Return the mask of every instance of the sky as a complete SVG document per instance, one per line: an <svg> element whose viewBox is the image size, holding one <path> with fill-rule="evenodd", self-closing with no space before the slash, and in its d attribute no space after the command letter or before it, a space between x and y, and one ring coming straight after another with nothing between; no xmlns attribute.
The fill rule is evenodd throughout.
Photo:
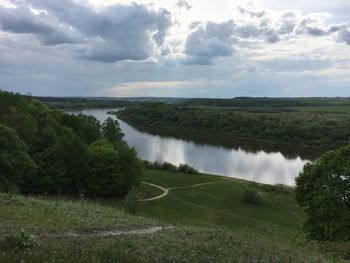
<svg viewBox="0 0 350 263"><path fill-rule="evenodd" d="M83 96L136 97L152 96L163 97L194 97L227 98L240 96L269 97L350 96L350 0L235 0L135 0L0 0L0 89L38 96Z"/></svg>

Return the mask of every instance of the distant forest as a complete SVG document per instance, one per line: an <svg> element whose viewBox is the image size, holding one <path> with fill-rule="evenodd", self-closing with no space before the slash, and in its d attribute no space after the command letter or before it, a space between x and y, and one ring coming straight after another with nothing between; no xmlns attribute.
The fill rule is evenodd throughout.
<svg viewBox="0 0 350 263"><path fill-rule="evenodd" d="M246 138L274 142L290 143L324 149L330 149L345 145L350 143L350 107L329 106L299 107L288 107L278 100L271 99L275 105L284 105L283 108L271 107L261 107L233 109L229 108L201 107L188 107L165 104L161 103L147 104L129 107L116 113L120 119L135 125L151 127L179 129L189 131L198 134L203 134L209 136L223 136L229 138ZM327 99L327 105L336 104L338 99ZM264 99L257 100L261 104ZM347 101L347 99L341 99L341 101Z"/></svg>
<svg viewBox="0 0 350 263"><path fill-rule="evenodd" d="M73 109L96 108L105 108L124 107L146 103L154 103L159 102L183 106L228 107L309 107L341 106L350 106L350 98L269 98L239 97L229 99L220 99L200 98L190 99L192 98L150 97L134 97L136 98L128 97L123 98L103 97L34 97L37 99L48 104L52 107L62 109Z"/></svg>
<svg viewBox="0 0 350 263"><path fill-rule="evenodd" d="M319 97L311 98L264 98L242 97L238 97L230 99L214 99L206 98L190 99L182 101L180 105L187 106L199 106L222 107L313 107L320 106L318 107L333 106L350 106L350 98L326 98Z"/></svg>

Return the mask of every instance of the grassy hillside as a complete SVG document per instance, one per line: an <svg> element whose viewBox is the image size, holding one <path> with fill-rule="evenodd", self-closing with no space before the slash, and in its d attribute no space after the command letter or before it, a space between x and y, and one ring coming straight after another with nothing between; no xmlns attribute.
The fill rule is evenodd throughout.
<svg viewBox="0 0 350 263"><path fill-rule="evenodd" d="M175 224L179 222L196 226L216 227L217 226L235 230L239 230L247 227L256 229L263 232L267 229L277 229L291 232L300 230L305 217L304 213L295 201L292 189L284 186L274 186L262 185L251 182L223 177L203 174L198 175L175 173L167 173L160 171L156 171L148 170L144 178L145 181L168 188L170 188L169 195L159 200L152 202L142 202L142 209L143 213ZM246 188L254 189L259 193L261 200L258 205L243 203L240 199L243 192ZM189 188L182 186L192 186L198 184L203 184Z"/></svg>
<svg viewBox="0 0 350 263"><path fill-rule="evenodd" d="M9 249L4 247L4 241L0 246L0 262L70 262L340 262L340 259L319 250L316 246L306 242L301 227L305 215L295 203L293 191L287 188L262 185L239 180L233 180L211 175L195 175L147 170L144 181L167 188L168 195L160 199L147 202L140 202L140 209L137 216L126 215L123 211L123 201L115 200L68 200L53 198L26 197L14 195L0 195L0 240L22 229L28 233L34 235L38 246L27 251ZM240 200L242 192L248 187L259 192L260 200L258 204L245 203ZM163 194L160 189L145 184L141 189L141 199ZM142 233L155 227L173 226L156 232ZM120 233L115 236L102 233Z"/></svg>

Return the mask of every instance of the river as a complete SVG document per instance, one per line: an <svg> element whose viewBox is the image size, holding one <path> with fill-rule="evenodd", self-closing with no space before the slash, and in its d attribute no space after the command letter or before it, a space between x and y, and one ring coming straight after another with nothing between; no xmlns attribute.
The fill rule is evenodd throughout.
<svg viewBox="0 0 350 263"><path fill-rule="evenodd" d="M129 145L137 150L138 155L141 159L150 161L167 162L177 165L184 163L191 165L200 172L220 175L268 184L283 184L291 186L295 186L295 178L308 160L304 159L299 156L288 157L277 151L264 151L263 145L260 150L251 151L247 150L243 147L237 147L231 148L194 142L190 140L185 140L167 136L161 136L138 130L123 121L119 120L121 129L125 135L125 139ZM95 116L98 120L102 122L109 116L107 112L116 109L88 109L84 110L67 112L72 114L82 113Z"/></svg>

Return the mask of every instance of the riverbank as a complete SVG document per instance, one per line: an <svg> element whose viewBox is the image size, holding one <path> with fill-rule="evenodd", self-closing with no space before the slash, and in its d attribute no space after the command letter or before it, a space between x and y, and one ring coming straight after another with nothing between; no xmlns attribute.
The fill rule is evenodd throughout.
<svg viewBox="0 0 350 263"><path fill-rule="evenodd" d="M281 148L285 145L294 145L296 148L301 146L319 151L323 151L339 147L350 143L348 138L350 133L349 125L350 121L350 112L349 107L345 108L340 111L334 110L329 111L327 107L316 111L314 108L308 109L304 107L297 110L290 111L283 108L273 108L268 109L256 108L251 109L243 108L229 109L231 108L211 108L183 107L158 103L153 104L133 106L117 112L116 115L122 120L137 126L148 127L154 127L165 130L170 129L186 133L196 133L206 136L208 142L219 136L221 136L227 140L251 140L281 144Z"/></svg>
<svg viewBox="0 0 350 263"><path fill-rule="evenodd" d="M132 126L140 132L165 137L172 137L178 139L192 141L197 144L210 145L223 147L227 149L232 149L236 150L241 149L247 152L256 153L262 150L267 153L280 152L288 159L293 159L299 157L305 160L312 160L316 159L329 149L322 147L308 147L304 145L281 142L275 142L254 138L247 138L243 137L222 135L210 133L200 130L190 130L167 126L147 125L140 124L139 122L125 118L121 115L117 115L117 112L111 112L109 113L116 116L121 120Z"/></svg>
<svg viewBox="0 0 350 263"><path fill-rule="evenodd" d="M45 262L193 262L342 262L339 258L327 252L315 244L306 241L301 227L306 216L294 200L294 194L291 188L258 184L246 181L205 174L196 175L147 170L143 179L147 183L173 189L164 197L146 202L141 202L137 215L127 215L123 209L123 201L115 200L68 200L64 198L53 199L0 194L0 239L22 230L34 236L37 246L27 251L18 250L14 251L1 249L0 262ZM241 195L247 187L259 193L260 201L255 204L241 201ZM149 185L140 189L144 198L160 195L160 189ZM100 233L118 233L118 235L100 235Z"/></svg>

